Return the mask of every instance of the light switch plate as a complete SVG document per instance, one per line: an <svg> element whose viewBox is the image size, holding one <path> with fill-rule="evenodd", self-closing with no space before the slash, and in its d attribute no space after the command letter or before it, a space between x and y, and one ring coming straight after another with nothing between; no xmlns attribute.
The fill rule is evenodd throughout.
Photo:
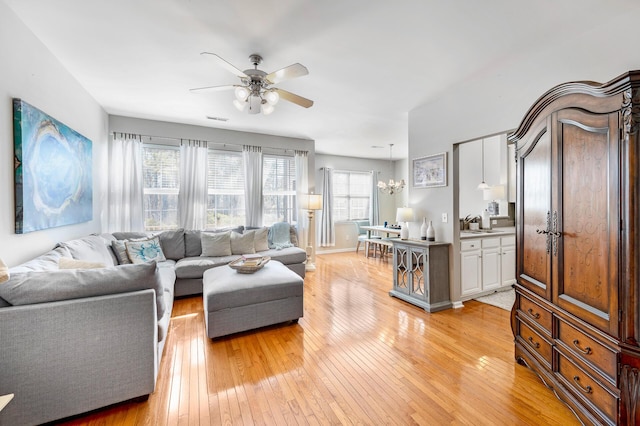
<svg viewBox="0 0 640 426"><path fill-rule="evenodd" d="M442 221L443 223L447 223L448 221L448 214L446 213L442 213Z"/></svg>

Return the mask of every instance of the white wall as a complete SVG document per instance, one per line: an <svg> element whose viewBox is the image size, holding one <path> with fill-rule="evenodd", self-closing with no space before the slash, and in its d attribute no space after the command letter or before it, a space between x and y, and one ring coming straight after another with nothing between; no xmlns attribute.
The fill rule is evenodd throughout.
<svg viewBox="0 0 640 426"><path fill-rule="evenodd" d="M620 40L634 40L636 36L633 25L620 25L623 20L603 20L597 25L585 27L585 33L559 43L549 43L547 48L535 50L523 49L519 61L495 63L480 73L453 87L445 88L440 96L409 112L409 159L445 151L449 152L449 186L427 190L410 188L409 201L410 206L420 206L436 216L446 211L450 218L458 215L458 180L457 171L458 143L516 128L529 107L547 90L558 84L570 81L583 80L606 82L629 70L640 68L640 62L637 55L629 54L629 47ZM450 262L452 302L460 301L459 252L459 222L450 220L446 225L439 221L436 227L437 239L452 243ZM625 15L626 11L620 10L620 15Z"/></svg>
<svg viewBox="0 0 640 426"><path fill-rule="evenodd" d="M4 2L0 2L0 56L2 60L0 71L0 94L3 100L0 104L0 158L4 164L0 168L0 257L11 267L53 248L57 242L100 231L105 192L103 188L105 182L97 171L105 168L106 162L107 115L41 42L31 33ZM89 222L23 234L15 234L13 119L12 98L20 98L67 125L91 140L93 145L93 220Z"/></svg>
<svg viewBox="0 0 640 426"><path fill-rule="evenodd" d="M502 134L463 143L459 145L459 196L459 217L463 218L469 215L480 215L487 207L488 201L484 199L484 191L478 190L477 186L482 181L482 143L484 139L484 157L485 171L484 176L485 182L490 186L503 185L505 192L505 199L500 201L500 215L507 216L507 177L508 173L507 156L507 146L506 135Z"/></svg>
<svg viewBox="0 0 640 426"><path fill-rule="evenodd" d="M386 160L379 160L320 154L316 154L315 175L318 191L322 193L322 179L323 173L322 168L331 168L335 170L361 171L366 172L374 170L379 172L378 179L388 181L392 176L394 180L404 179L408 182L406 171L402 167L407 161L395 161L391 164ZM317 244L317 252L326 252L350 250L355 249L357 242L357 233L356 226L350 222L336 223L336 246L322 248ZM395 215L397 206L402 205L404 190L403 193L391 195L379 193L380 209L380 225L384 222L395 223Z"/></svg>

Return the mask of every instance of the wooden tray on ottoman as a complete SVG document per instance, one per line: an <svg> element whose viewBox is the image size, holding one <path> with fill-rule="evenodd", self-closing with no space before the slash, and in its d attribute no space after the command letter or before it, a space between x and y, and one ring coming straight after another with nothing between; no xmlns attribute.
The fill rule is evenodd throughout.
<svg viewBox="0 0 640 426"><path fill-rule="evenodd" d="M228 264L231 268L237 271L238 273L249 274L253 273L259 270L266 264L270 261L270 256L264 256L262 257L242 257L233 261Z"/></svg>

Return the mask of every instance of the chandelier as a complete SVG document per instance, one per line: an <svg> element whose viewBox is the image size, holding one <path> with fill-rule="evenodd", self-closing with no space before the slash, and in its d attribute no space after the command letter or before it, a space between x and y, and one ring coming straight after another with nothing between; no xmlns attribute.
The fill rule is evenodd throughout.
<svg viewBox="0 0 640 426"><path fill-rule="evenodd" d="M381 181L378 182L377 186L381 191L390 195L401 192L406 185L404 179L396 182L391 178L388 183ZM389 170L392 171L392 148L394 144L389 144L390 148L390 161L389 159L390 166Z"/></svg>

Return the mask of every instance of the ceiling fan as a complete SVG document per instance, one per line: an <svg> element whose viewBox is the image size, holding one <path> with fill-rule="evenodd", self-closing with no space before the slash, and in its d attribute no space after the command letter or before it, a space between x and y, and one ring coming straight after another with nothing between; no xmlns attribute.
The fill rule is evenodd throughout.
<svg viewBox="0 0 640 426"><path fill-rule="evenodd" d="M248 114L257 114L261 112L266 115L272 113L280 98L306 108L313 106L313 101L277 87L271 86L285 80L307 75L308 71L306 67L298 63L293 64L268 74L257 67L262 61L262 57L258 54L253 54L248 57L255 68L242 71L216 54L202 51L201 55L206 55L213 58L219 65L240 78L242 84L218 86L211 86L189 89L193 92L227 90L234 89L236 98L233 103L241 112L248 106Z"/></svg>

